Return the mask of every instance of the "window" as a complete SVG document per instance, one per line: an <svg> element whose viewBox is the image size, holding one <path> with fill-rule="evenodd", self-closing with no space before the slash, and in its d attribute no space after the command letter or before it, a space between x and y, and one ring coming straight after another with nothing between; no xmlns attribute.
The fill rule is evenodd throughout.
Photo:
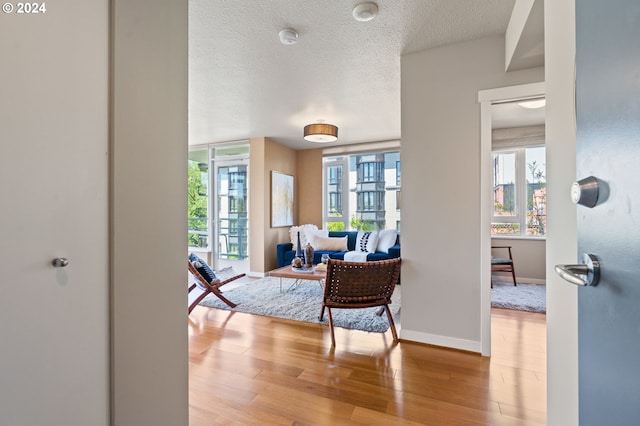
<svg viewBox="0 0 640 426"><path fill-rule="evenodd" d="M361 163L360 166L362 171L362 175L361 182L373 182L380 179L380 174L377 172L380 168L378 163L374 163Z"/></svg>
<svg viewBox="0 0 640 426"><path fill-rule="evenodd" d="M524 146L522 147L505 148L493 151L493 208L491 230L491 235L534 236L544 236L546 232L546 169L545 146Z"/></svg>
<svg viewBox="0 0 640 426"><path fill-rule="evenodd" d="M375 196L375 192L364 192L359 194L359 204L362 208L359 210L367 211L371 211L376 210Z"/></svg>
<svg viewBox="0 0 640 426"><path fill-rule="evenodd" d="M327 195L329 195L329 213L333 215L341 215L342 213L342 197L340 192L331 192Z"/></svg>
<svg viewBox="0 0 640 426"><path fill-rule="evenodd" d="M331 185L341 185L342 167L338 166L334 166L336 167L329 167L328 170L328 183Z"/></svg>
<svg viewBox="0 0 640 426"><path fill-rule="evenodd" d="M334 230L358 230L399 229L400 223L400 207L398 197L399 191L400 155L399 151L387 151L334 156L324 158L324 217L325 229Z"/></svg>
<svg viewBox="0 0 640 426"><path fill-rule="evenodd" d="M209 187L209 165L208 152L205 148L204 150L195 150L189 152L188 168L188 243L190 247L195 247L204 248L208 247L209 239L208 191Z"/></svg>

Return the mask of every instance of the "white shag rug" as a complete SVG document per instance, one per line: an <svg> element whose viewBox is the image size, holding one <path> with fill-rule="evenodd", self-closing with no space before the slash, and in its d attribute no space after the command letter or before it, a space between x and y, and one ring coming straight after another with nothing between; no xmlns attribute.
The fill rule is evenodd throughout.
<svg viewBox="0 0 640 426"><path fill-rule="evenodd" d="M546 286L542 285L518 283L516 287L510 282L495 282L491 291L491 307L534 312L546 313Z"/></svg>
<svg viewBox="0 0 640 426"><path fill-rule="evenodd" d="M328 324L328 314L325 309L323 321L318 320L322 304L323 290L318 281L303 280L294 285L295 280L289 279L282 279L282 292L280 286L280 278L272 277L266 277L242 285L225 287L221 288L225 297L237 304L233 311L315 323ZM386 332L389 326L386 314L376 315L379 307L358 309L332 309L334 326L371 332ZM400 308L400 286L396 286L390 307L394 320L398 327ZM229 306L222 302L214 295L209 295L199 304L205 306L219 309L230 310Z"/></svg>

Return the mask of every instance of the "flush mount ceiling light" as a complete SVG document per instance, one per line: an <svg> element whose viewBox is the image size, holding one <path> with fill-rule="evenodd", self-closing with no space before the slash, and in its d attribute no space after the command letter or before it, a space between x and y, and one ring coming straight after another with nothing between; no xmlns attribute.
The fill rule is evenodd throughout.
<svg viewBox="0 0 640 426"><path fill-rule="evenodd" d="M538 109L543 107L547 104L545 99L534 99L532 100L518 102L518 105L524 108L531 109Z"/></svg>
<svg viewBox="0 0 640 426"><path fill-rule="evenodd" d="M336 142L338 133L338 128L334 125L323 123L318 123L310 124L304 127L304 139L311 142L320 143Z"/></svg>
<svg viewBox="0 0 640 426"><path fill-rule="evenodd" d="M377 4L370 2L366 3L363 3L356 6L353 10L353 14L354 18L358 21L364 22L369 21L375 18L377 14L378 10Z"/></svg>
<svg viewBox="0 0 640 426"><path fill-rule="evenodd" d="M287 45L291 45L296 43L298 38L298 33L294 30L290 28L286 28L288 29L284 29L279 32L279 38L282 44Z"/></svg>

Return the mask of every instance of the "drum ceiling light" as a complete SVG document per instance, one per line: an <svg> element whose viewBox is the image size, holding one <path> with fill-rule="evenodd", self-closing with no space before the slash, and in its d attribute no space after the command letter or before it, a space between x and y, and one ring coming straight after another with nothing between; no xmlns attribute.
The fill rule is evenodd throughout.
<svg viewBox="0 0 640 426"><path fill-rule="evenodd" d="M321 143L336 142L338 134L338 130L337 126L331 124L323 123L313 123L315 124L310 124L304 127L304 139L308 141L317 143Z"/></svg>

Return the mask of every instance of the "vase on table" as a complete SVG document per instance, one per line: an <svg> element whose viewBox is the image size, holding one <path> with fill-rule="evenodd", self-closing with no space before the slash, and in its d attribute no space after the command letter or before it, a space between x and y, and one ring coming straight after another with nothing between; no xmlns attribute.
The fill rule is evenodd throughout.
<svg viewBox="0 0 640 426"><path fill-rule="evenodd" d="M309 268L311 268L313 265L314 254L314 250L312 246L308 243L307 244L304 251L305 266Z"/></svg>
<svg viewBox="0 0 640 426"><path fill-rule="evenodd" d="M300 232L297 232L297 242L295 254L291 264L292 264L292 267L297 268L302 268L304 265L304 254L301 243Z"/></svg>
<svg viewBox="0 0 640 426"><path fill-rule="evenodd" d="M300 232L297 232L297 241L295 257L302 259L302 260L304 264L304 254L303 249L301 243Z"/></svg>

